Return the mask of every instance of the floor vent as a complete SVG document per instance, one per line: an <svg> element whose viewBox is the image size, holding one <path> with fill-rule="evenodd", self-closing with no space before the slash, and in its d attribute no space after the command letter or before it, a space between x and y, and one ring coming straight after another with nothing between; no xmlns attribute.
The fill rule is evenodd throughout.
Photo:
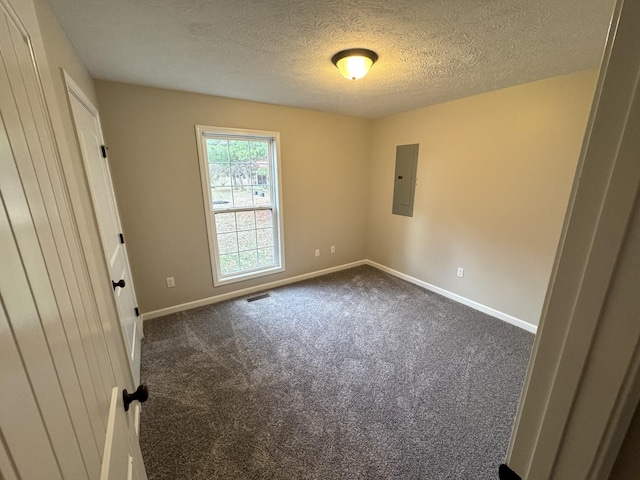
<svg viewBox="0 0 640 480"><path fill-rule="evenodd" d="M262 293L249 298L247 298L247 302L253 302L264 298L268 298L270 295L269 291L264 293Z"/></svg>

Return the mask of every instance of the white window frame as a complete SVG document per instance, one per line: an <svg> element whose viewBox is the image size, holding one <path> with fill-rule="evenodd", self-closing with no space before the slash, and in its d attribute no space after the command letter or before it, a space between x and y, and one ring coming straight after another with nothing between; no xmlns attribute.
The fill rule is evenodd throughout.
<svg viewBox="0 0 640 480"><path fill-rule="evenodd" d="M279 132L262 131L211 126L195 125L204 205L205 220L208 238L213 282L216 287L273 274L285 271L284 238L283 228L281 187L282 181L280 159L280 137ZM269 144L271 160L271 196L274 207L231 207L227 209L213 209L208 161L206 145L206 138L236 137L240 139L246 139L252 137L262 140L269 140ZM214 219L214 213L263 210L265 209L272 210L274 234L274 257L276 265L244 273L240 272L236 274L223 276L221 272L218 252L216 227Z"/></svg>

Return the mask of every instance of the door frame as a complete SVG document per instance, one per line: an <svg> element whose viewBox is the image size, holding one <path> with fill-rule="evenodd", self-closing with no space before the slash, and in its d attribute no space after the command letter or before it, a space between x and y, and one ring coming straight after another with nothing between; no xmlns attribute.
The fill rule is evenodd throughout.
<svg viewBox="0 0 640 480"><path fill-rule="evenodd" d="M552 478L600 479L608 478L640 397L640 328L634 325L633 302L620 300L631 282L622 262L626 255L638 255L639 245L631 227L640 220L640 164L638 160L640 121L640 29L640 3L618 0L615 5L596 90L558 250L507 455L507 464L522 478L532 480Z"/></svg>
<svg viewBox="0 0 640 480"><path fill-rule="evenodd" d="M104 247L103 230L99 223L98 217L95 210L95 205L94 194L91 188L91 184L88 178L86 160L82 152L78 137L77 131L75 131L75 121L71 104L71 96L75 97L96 119L101 143L105 145L103 132L100 118L99 111L65 69L61 69L67 96L67 100L78 146L79 153L82 158L84 170L84 175L83 180L87 186L91 197L92 209L98 227L98 231L101 238L101 253L104 260L107 271L109 271L108 259ZM131 290L136 305L138 304L135 289L135 284L128 256L126 244L122 243L124 258L131 280L127 285ZM109 181L114 203L116 206L116 212L119 229L123 231L117 200L113 186L112 178L110 176ZM141 340L144 336L142 318L140 313L136 319L136 336ZM118 306L115 305L116 312L121 329L122 336L125 343L129 341L125 336ZM127 354L129 362L129 368L135 381L139 376L139 371L135 372L136 368ZM136 419L136 426L138 423L138 419Z"/></svg>

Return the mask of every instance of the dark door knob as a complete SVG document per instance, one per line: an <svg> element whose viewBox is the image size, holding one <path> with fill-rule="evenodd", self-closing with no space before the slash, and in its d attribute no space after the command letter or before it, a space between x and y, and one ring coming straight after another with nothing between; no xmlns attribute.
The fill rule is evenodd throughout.
<svg viewBox="0 0 640 480"><path fill-rule="evenodd" d="M112 285L114 290L116 289L116 287L124 288L125 286L125 281L126 280L122 279L117 282L112 281Z"/></svg>
<svg viewBox="0 0 640 480"><path fill-rule="evenodd" d="M147 385L141 384L134 393L129 394L125 388L123 391L123 396L124 410L127 411L129 410L129 404L133 402L133 401L137 401L143 404L148 398L148 390Z"/></svg>

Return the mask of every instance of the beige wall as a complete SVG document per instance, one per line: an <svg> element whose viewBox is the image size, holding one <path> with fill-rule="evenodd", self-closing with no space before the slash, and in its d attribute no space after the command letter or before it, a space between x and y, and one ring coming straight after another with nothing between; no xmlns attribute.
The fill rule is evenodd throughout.
<svg viewBox="0 0 640 480"><path fill-rule="evenodd" d="M96 81L104 134L109 147L113 178L129 252L140 308L146 312L363 259L364 253L370 130L370 122L363 119L189 93L103 81ZM206 231L195 135L195 124L280 132L286 272L217 288L213 286ZM176 286L168 290L164 279L170 276L175 278ZM330 245L336 245L337 254L329 254ZM321 248L321 256L316 258L313 251Z"/></svg>
<svg viewBox="0 0 640 480"><path fill-rule="evenodd" d="M97 80L96 85L103 125L109 147L114 179L141 309L147 312L366 258L531 323L537 325L554 257L596 79L596 70L553 78L370 121L362 119L230 99ZM194 131L195 124L277 131L281 132L286 273L217 288L212 283ZM420 149L414 218L390 215L396 144L420 143ZM164 279L172 275L177 286L168 290ZM465 267L465 277L456 278L456 267ZM336 245L338 254L329 255L329 245ZM315 247L323 250L320 258L313 257Z"/></svg>
<svg viewBox="0 0 640 480"><path fill-rule="evenodd" d="M595 86L597 72L593 70L552 78L374 120L372 130L368 221L366 253L368 258L421 280L536 325L539 318L555 254ZM414 216L410 218L391 214L395 153L396 145L420 143ZM457 266L465 268L464 279L456 276Z"/></svg>
<svg viewBox="0 0 640 480"><path fill-rule="evenodd" d="M47 69L46 76L51 80L45 82L44 86L52 118L53 127L61 158L61 162L72 200L72 204L81 232L85 235L83 247L88 259L93 262L94 274L108 279L110 275L107 270L92 204L91 196L86 180L83 161L78 144L66 87L63 70L68 74L94 104L98 105L93 81L62 28L46 0L34 0L34 5L46 55L46 62L41 62L40 66ZM107 292L109 297L105 304L112 304L111 292ZM113 309L112 314L117 314Z"/></svg>
<svg viewBox="0 0 640 480"><path fill-rule="evenodd" d="M51 70L51 74L58 100L70 121L70 110L66 108L67 100L62 71L63 68L74 80L92 102L97 103L93 81L51 9L46 0L34 0L36 11L41 33L44 41L44 45ZM73 124L65 121L65 127L69 127Z"/></svg>

